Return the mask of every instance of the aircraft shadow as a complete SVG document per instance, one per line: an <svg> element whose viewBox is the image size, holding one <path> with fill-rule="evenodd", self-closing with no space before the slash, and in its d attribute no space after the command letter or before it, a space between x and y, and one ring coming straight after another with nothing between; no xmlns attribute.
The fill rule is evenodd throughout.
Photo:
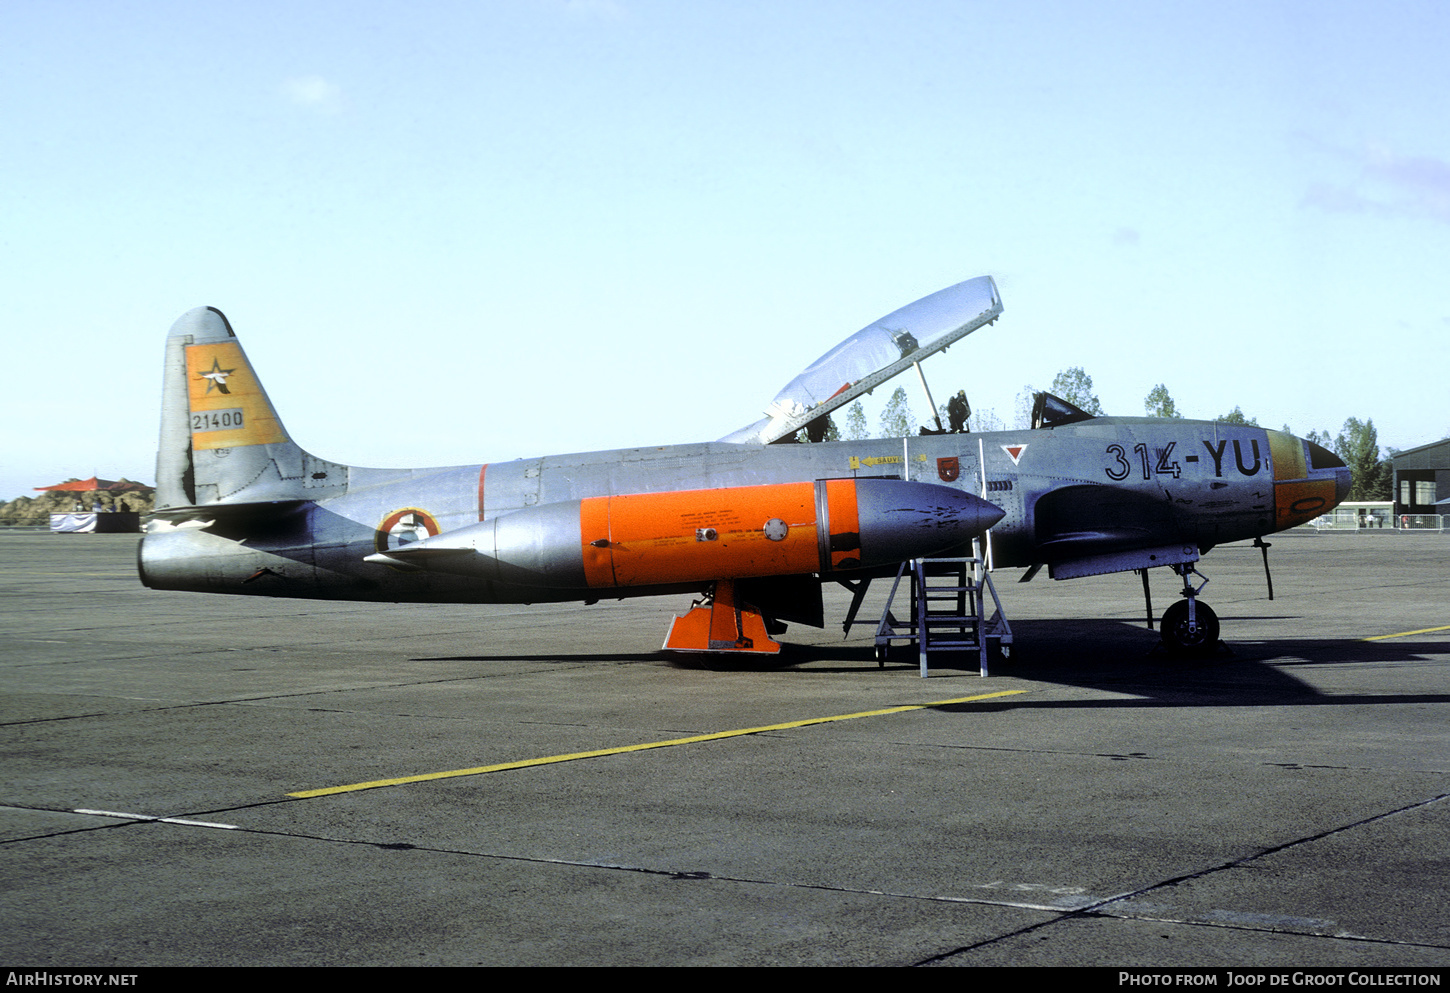
<svg viewBox="0 0 1450 993"><path fill-rule="evenodd" d="M1135 621L1074 618L1020 621L1013 625L1015 641L1010 658L992 657L988 665L993 675L1132 695L1092 701L1035 701L1018 697L939 707L944 711L979 712L1027 707L1069 709L1171 706L1222 706L1386 704L1450 702L1450 694L1366 695L1323 694L1292 674L1295 665L1350 664L1425 664L1426 655L1445 654L1444 641L1398 639L1376 642L1338 638L1273 639L1269 641L1229 640L1210 656L1181 658L1163 651L1158 634ZM795 671L801 675L917 671L919 661L908 646L895 650L882 667L871 644L796 644L784 641L780 655L738 657L662 652L505 653L423 658L414 661L471 662L526 662L546 665L630 662L664 664L683 669L735 672ZM944 677L975 676L979 667L976 653L942 653L932 656L931 672Z"/></svg>
<svg viewBox="0 0 1450 993"><path fill-rule="evenodd" d="M1033 681L1132 694L1132 698L1116 698L1093 701L1036 701L1015 698L941 707L950 711L1004 710L1018 707L1075 709L1159 706L1221 706L1389 704L1450 702L1450 694L1324 694L1292 674L1294 666L1329 664L1425 664L1426 656L1445 654L1445 642L1399 639L1377 642L1339 638L1274 639L1269 641L1228 640L1214 654L1200 658L1172 656L1163 650L1156 634L1139 622L1075 619L1024 621L1014 624L1015 648L1011 659L991 659L991 674ZM976 655L932 661L933 672L976 674ZM890 664L915 669L915 657Z"/></svg>

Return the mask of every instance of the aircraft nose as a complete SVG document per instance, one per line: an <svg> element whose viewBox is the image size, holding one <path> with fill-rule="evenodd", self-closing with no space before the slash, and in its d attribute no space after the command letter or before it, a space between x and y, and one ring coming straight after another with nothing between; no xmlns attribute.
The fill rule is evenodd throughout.
<svg viewBox="0 0 1450 993"><path fill-rule="evenodd" d="M1338 455L1314 442L1301 438L1308 461L1309 474L1311 478L1324 479L1332 473L1335 484L1335 506L1343 502L1348 496L1352 483L1352 472Z"/></svg>
<svg viewBox="0 0 1450 993"><path fill-rule="evenodd" d="M1348 497L1352 483L1352 474L1350 469L1346 467L1339 467L1334 470L1336 493L1335 502L1336 506L1344 501Z"/></svg>

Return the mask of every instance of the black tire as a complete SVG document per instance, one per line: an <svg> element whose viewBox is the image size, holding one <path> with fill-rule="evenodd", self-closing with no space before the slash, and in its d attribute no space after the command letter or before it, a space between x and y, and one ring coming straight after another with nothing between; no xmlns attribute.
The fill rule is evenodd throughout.
<svg viewBox="0 0 1450 993"><path fill-rule="evenodd" d="M1189 626L1189 600L1183 599L1173 604L1164 612L1161 622L1161 636L1164 644L1172 654L1201 656L1212 653L1218 645L1220 628L1218 619L1214 611L1200 600L1195 607L1196 625Z"/></svg>

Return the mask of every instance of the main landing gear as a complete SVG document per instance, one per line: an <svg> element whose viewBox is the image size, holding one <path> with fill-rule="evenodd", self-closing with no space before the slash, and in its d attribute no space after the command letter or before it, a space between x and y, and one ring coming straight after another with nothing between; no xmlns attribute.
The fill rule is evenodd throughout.
<svg viewBox="0 0 1450 993"><path fill-rule="evenodd" d="M1190 562L1170 567L1184 579L1184 599L1172 604L1164 613L1161 620L1161 636L1164 647L1172 654L1182 656L1204 656L1214 653L1219 646L1219 621L1214 611L1206 604L1199 602L1199 594L1208 581ZM1196 589L1191 582L1191 575L1199 575L1203 580Z"/></svg>

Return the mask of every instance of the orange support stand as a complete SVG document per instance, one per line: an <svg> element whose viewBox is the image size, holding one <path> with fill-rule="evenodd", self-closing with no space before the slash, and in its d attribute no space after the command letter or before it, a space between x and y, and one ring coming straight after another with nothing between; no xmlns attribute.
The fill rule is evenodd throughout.
<svg viewBox="0 0 1450 993"><path fill-rule="evenodd" d="M733 580L717 580L714 586L712 601L708 604L694 607L685 615L674 619L663 646L663 650L687 652L745 652L759 654L778 654L782 647L767 634L763 615L754 606L738 602Z"/></svg>

